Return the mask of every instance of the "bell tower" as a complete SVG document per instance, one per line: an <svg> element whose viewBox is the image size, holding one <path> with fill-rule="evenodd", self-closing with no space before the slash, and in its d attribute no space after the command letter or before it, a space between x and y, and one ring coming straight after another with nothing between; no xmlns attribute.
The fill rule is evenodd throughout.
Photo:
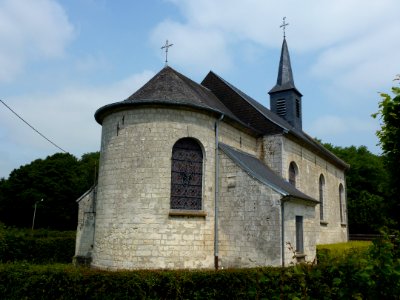
<svg viewBox="0 0 400 300"><path fill-rule="evenodd" d="M298 130L302 130L302 95L295 86L293 77L288 48L285 35L284 36L279 65L277 81L276 85L267 93L270 95L270 110L281 117Z"/></svg>

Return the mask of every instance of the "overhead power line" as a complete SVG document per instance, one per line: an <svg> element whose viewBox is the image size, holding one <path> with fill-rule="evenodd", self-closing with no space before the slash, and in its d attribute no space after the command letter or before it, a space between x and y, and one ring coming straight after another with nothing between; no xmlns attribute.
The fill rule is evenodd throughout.
<svg viewBox="0 0 400 300"><path fill-rule="evenodd" d="M0 102L7 108L15 115L21 120L38 134L54 146L62 151L62 152L67 153L69 153L63 149L56 144L48 138L45 136L31 125L26 121L12 109L2 100L0 98Z"/></svg>

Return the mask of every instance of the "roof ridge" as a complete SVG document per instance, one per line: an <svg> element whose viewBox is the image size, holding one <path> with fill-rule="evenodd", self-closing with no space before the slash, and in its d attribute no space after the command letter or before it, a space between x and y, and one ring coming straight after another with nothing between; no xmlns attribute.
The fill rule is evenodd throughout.
<svg viewBox="0 0 400 300"><path fill-rule="evenodd" d="M229 87L238 95L250 105L253 107L260 113L272 122L277 125L281 127L285 130L289 131L292 127L289 123L282 118L277 115L275 115L272 111L244 92L215 73L216 72L211 71L210 72L218 78ZM258 105L267 110L272 114L274 115L271 116L266 116L264 112L259 109L261 108L256 106ZM276 120L271 120L271 118L275 118L276 116Z"/></svg>

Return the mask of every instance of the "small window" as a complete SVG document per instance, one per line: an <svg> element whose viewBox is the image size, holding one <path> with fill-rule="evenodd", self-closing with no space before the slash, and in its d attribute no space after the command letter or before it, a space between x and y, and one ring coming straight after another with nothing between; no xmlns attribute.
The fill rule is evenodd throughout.
<svg viewBox="0 0 400 300"><path fill-rule="evenodd" d="M171 192L170 209L191 210L202 210L202 190L203 156L202 150L199 144L196 140L189 138L184 138L177 141L173 147L172 154L171 181Z"/></svg>
<svg viewBox="0 0 400 300"><path fill-rule="evenodd" d="M304 253L304 249L303 232L303 216L296 216L296 252L299 253Z"/></svg>
<svg viewBox="0 0 400 300"><path fill-rule="evenodd" d="M296 186L296 179L298 171L297 165L293 162L291 162L289 166L289 183L295 186Z"/></svg>
<svg viewBox="0 0 400 300"><path fill-rule="evenodd" d="M286 115L286 103L285 99L278 99L276 104L276 108L277 114L278 115L282 117L285 117Z"/></svg>
<svg viewBox="0 0 400 300"><path fill-rule="evenodd" d="M300 118L301 114L300 100L298 99L296 99L296 114L297 118Z"/></svg>
<svg viewBox="0 0 400 300"><path fill-rule="evenodd" d="M346 222L345 213L344 189L342 184L340 184L339 187L339 197L340 215L340 220L343 225Z"/></svg>
<svg viewBox="0 0 400 300"><path fill-rule="evenodd" d="M324 177L321 173L319 180L319 192L320 210L320 219L321 221L324 220L324 197L325 181Z"/></svg>

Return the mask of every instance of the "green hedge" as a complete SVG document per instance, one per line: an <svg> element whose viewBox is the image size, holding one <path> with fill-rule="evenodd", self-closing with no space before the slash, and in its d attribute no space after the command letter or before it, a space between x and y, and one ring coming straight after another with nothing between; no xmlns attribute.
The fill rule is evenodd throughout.
<svg viewBox="0 0 400 300"><path fill-rule="evenodd" d="M135 271L113 272L99 271L83 268L75 268L70 265L54 265L4 264L0 266L0 296L5 299L399 299L400 292L399 281L399 275L393 272L384 280L379 277L374 266L366 261L354 260L344 260L333 266L323 265L314 266L306 265L284 268L264 268L209 271Z"/></svg>
<svg viewBox="0 0 400 300"><path fill-rule="evenodd" d="M74 254L75 248L75 232L70 231L66 232L43 230L35 230L35 231L10 228L5 228L4 226L0 226L0 262L26 261L33 263L70 263Z"/></svg>
<svg viewBox="0 0 400 300"><path fill-rule="evenodd" d="M345 255L336 255L326 254L318 265L302 264L285 268L272 267L213 271L187 271L183 270L169 271L131 271L109 272L83 268L76 268L69 264L36 265L26 262L17 262L0 264L0 298L5 299L400 299L400 241L397 235L384 235L382 239L375 241L366 251L347 251ZM72 239L74 235L70 233L39 232L31 234L21 232L12 234L8 229L5 235L4 230L0 236L0 252L9 254L13 246L20 249L24 257L28 256L27 249L34 251L45 251L47 255L32 254L32 261L52 260L51 251L56 251L59 259L65 251L62 247L54 248L49 243L48 248L36 240L52 240L56 238ZM70 262L73 251L64 258ZM29 241L37 244L29 249ZM19 255L13 254L14 259ZM40 259L33 255L39 255Z"/></svg>
<svg viewBox="0 0 400 300"><path fill-rule="evenodd" d="M303 288L304 275L300 272L294 272L294 268L283 269L279 268L266 268L237 270L205 271L144 271L112 272L98 271L87 269L76 269L70 266L39 266L15 264L7 264L0 267L0 294L7 299L62 299L255 299L259 298L278 299L283 295L288 299L301 298L306 292Z"/></svg>

